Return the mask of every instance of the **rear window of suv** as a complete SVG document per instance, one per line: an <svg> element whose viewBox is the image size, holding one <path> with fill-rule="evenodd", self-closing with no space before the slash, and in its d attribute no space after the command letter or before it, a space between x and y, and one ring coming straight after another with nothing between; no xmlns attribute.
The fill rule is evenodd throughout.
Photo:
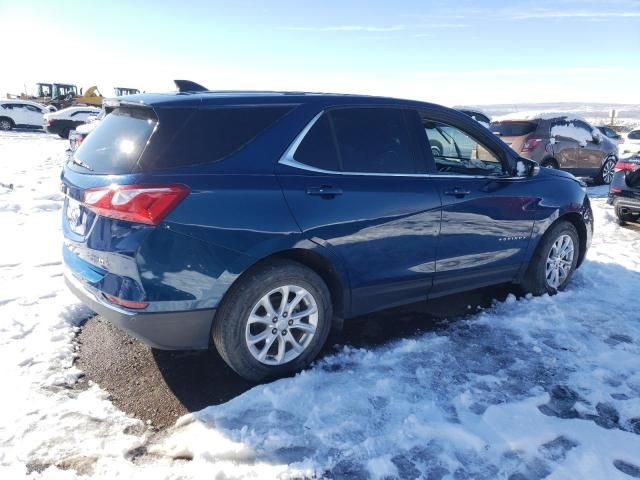
<svg viewBox="0 0 640 480"><path fill-rule="evenodd" d="M490 131L497 135L507 137L528 135L537 129L537 124L533 122L521 121L511 121L507 122L494 122L490 124Z"/></svg>
<svg viewBox="0 0 640 480"><path fill-rule="evenodd" d="M157 125L157 119L150 108L116 108L113 112L105 117L100 124L83 142L73 155L72 168L88 173L101 174L126 174L132 171L148 141Z"/></svg>
<svg viewBox="0 0 640 480"><path fill-rule="evenodd" d="M97 174L125 174L137 171L147 172L212 162L222 160L248 144L292 109L291 105L243 106L205 108L201 109L185 108L158 109L159 119L151 108L119 107L104 118L99 126L88 136L73 156L74 168Z"/></svg>

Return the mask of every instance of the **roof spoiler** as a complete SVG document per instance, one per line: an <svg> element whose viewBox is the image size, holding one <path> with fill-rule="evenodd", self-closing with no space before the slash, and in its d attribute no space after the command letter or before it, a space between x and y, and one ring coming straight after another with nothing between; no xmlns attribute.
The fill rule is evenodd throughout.
<svg viewBox="0 0 640 480"><path fill-rule="evenodd" d="M186 80L173 80L179 92L194 92L209 91L206 87L192 81Z"/></svg>

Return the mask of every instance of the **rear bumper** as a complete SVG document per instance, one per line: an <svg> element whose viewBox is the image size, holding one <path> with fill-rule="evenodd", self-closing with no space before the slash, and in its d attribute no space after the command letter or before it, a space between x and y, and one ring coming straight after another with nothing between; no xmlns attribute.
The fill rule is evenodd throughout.
<svg viewBox="0 0 640 480"><path fill-rule="evenodd" d="M211 326L215 313L215 309L154 313L135 312L114 307L101 298L98 291L94 291L73 276L72 272L65 272L65 280L72 293L78 297L82 302L98 314L104 317L135 338L154 348L166 350L178 350L205 349L209 347Z"/></svg>
<svg viewBox="0 0 640 480"><path fill-rule="evenodd" d="M640 200L635 198L615 195L609 195L608 203L616 207L628 209L630 213L640 213Z"/></svg>

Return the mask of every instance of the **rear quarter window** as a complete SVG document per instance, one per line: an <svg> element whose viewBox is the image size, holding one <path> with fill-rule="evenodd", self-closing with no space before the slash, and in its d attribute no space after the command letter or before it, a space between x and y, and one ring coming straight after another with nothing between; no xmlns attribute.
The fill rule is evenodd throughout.
<svg viewBox="0 0 640 480"><path fill-rule="evenodd" d="M173 115L159 112L160 120L158 131L154 136L140 161L140 170L151 171L221 161L238 151L276 123L280 119L295 107L289 105L275 106L243 106L206 108L188 111Z"/></svg>
<svg viewBox="0 0 640 480"><path fill-rule="evenodd" d="M520 121L522 122L514 121L510 121L508 122L494 122L490 124L490 131L497 135L507 137L528 135L536 130L537 124L533 122Z"/></svg>

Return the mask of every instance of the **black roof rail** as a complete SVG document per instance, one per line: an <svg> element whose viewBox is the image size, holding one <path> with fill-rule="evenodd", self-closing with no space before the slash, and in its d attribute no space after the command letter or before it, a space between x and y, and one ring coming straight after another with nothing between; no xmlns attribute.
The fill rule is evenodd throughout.
<svg viewBox="0 0 640 480"><path fill-rule="evenodd" d="M173 80L179 92L197 92L208 91L207 88L199 84L189 80Z"/></svg>

